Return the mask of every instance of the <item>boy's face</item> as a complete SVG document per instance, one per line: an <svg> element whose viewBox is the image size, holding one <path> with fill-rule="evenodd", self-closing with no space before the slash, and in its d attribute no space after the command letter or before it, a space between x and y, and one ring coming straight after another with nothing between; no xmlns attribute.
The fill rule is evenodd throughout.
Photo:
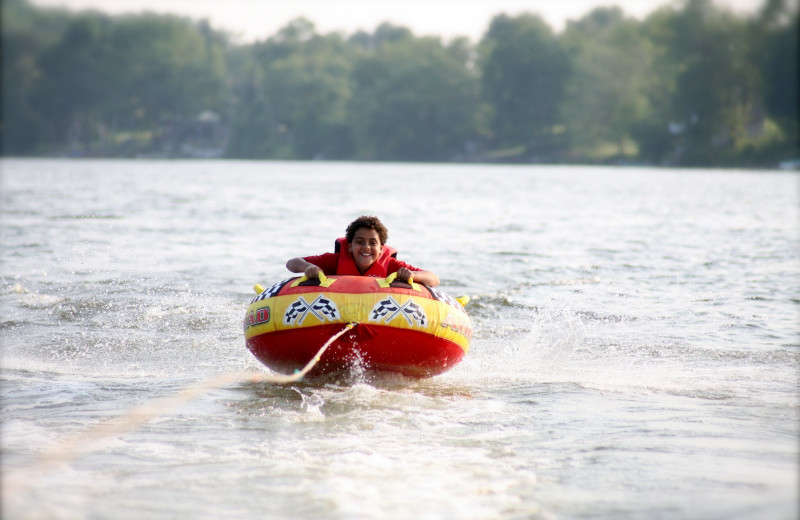
<svg viewBox="0 0 800 520"><path fill-rule="evenodd" d="M348 248L351 253L360 272L365 272L379 257L382 251L382 247L378 233L375 230L366 228L359 228L354 235L353 239Z"/></svg>

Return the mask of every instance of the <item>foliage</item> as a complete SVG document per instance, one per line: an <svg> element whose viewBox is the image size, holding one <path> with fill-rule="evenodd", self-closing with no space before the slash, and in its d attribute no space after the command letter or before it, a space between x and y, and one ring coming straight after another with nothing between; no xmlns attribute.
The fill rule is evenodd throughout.
<svg viewBox="0 0 800 520"><path fill-rule="evenodd" d="M242 158L422 161L493 161L586 162L622 160L662 164L722 166L769 165L800 156L798 101L798 11L789 0L766 0L757 15L746 18L717 7L711 0L689 0L663 7L642 20L627 17L620 8L596 8L557 33L537 14L496 15L480 42L415 36L409 29L385 23L370 32L319 34L311 21L300 17L259 43L237 44L205 22L154 13L112 17L99 12L36 8L26 0L2 0L2 95L0 133L4 155L48 154L190 156L222 155Z"/></svg>
<svg viewBox="0 0 800 520"><path fill-rule="evenodd" d="M561 105L563 117L574 149L591 151L610 144L614 146L616 156L634 155L624 147L634 136L634 128L651 118L653 110L647 95L650 79L654 73L653 67L654 51L650 42L643 34L635 21L625 18L621 8L598 8L580 20L569 24L563 36L569 50L572 70L565 87L565 96L568 102Z"/></svg>
<svg viewBox="0 0 800 520"><path fill-rule="evenodd" d="M556 36L541 17L526 14L516 17L501 15L494 18L482 43L483 52L482 69L482 91L484 99L492 108L492 127L495 146L506 148L521 145L529 149L552 136L556 125L560 123L559 108L564 99L564 86L569 68L567 56Z"/></svg>
<svg viewBox="0 0 800 520"><path fill-rule="evenodd" d="M662 44L667 46L666 58L681 65L676 80L676 88L671 100L669 118L680 130L677 134L683 161L689 164L707 164L713 161L713 155L735 146L745 134L747 125L759 102L758 79L756 67L747 58L745 24L730 14L715 8L709 0L690 0L683 11L675 13L667 19L667 38Z"/></svg>
<svg viewBox="0 0 800 520"><path fill-rule="evenodd" d="M45 116L33 93L42 80L37 61L40 55L48 48L56 43L68 23L69 15L62 11L42 11L35 9L23 0L2 0L2 31L0 31L0 44L2 51L2 103L0 107L0 138L4 148L24 153L33 151L44 144L42 140L45 130Z"/></svg>
<svg viewBox="0 0 800 520"><path fill-rule="evenodd" d="M241 113L255 124L259 138L251 139L246 138L255 129L247 124L237 126L234 131L234 142L243 139L248 145L236 145L232 156L311 159L316 158L343 158L352 152L346 125L346 108L350 95L350 75L353 59L348 56L351 52L341 37L337 35L322 36L316 34L312 24L306 20L300 19L294 21L267 42L255 46L251 75L253 79L251 96L239 99Z"/></svg>
<svg viewBox="0 0 800 520"><path fill-rule="evenodd" d="M418 39L410 37L382 42L374 52L366 54L356 63L353 75L353 97L351 110L358 146L358 157L366 159L410 160L426 161L447 160L462 152L462 148L472 135L473 117L477 100L477 84L457 46L453 48L444 47L438 39L428 38Z"/></svg>

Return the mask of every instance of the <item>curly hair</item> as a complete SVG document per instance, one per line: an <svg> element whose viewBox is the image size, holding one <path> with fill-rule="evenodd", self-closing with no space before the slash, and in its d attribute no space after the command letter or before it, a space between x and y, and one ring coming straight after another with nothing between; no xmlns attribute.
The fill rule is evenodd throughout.
<svg viewBox="0 0 800 520"><path fill-rule="evenodd" d="M378 234L382 247L388 239L388 230L377 217L364 215L359 217L347 226L346 232L347 242L351 244L358 229L363 228L375 230Z"/></svg>

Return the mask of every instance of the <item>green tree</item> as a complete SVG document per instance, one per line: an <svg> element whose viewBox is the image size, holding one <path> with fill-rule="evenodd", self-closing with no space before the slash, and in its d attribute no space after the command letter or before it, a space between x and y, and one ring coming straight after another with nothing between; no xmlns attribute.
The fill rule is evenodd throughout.
<svg viewBox="0 0 800 520"><path fill-rule="evenodd" d="M315 35L301 45L291 55L266 64L263 83L265 98L271 102L281 132L290 145L291 156L298 159L327 158L342 158L353 152L346 121L347 115L346 110L350 97L350 73L353 65L346 44L340 36L335 34L324 36Z"/></svg>
<svg viewBox="0 0 800 520"><path fill-rule="evenodd" d="M671 160L684 164L697 165L720 164L735 151L737 143L745 136L748 123L761 103L760 75L749 57L747 32L745 22L726 11L715 7L710 0L689 0L681 11L662 13L657 27L656 42L667 50L660 57L672 63L661 67L675 72L674 91L670 97L666 122L662 121L663 128L671 129L672 138Z"/></svg>
<svg viewBox="0 0 800 520"><path fill-rule="evenodd" d="M375 31L371 34L364 31L359 31L352 35L349 40L350 43L357 46L366 51L373 52L380 48L385 43L390 43L405 40L410 40L414 38L413 34L407 27L398 26L385 22L378 26Z"/></svg>
<svg viewBox="0 0 800 520"><path fill-rule="evenodd" d="M204 110L222 111L226 93L225 72L225 41L213 34L206 24L196 25L185 19L172 16L146 14L121 18L115 25L107 43L114 62L108 66L113 73L107 86L113 90L113 100L107 107L110 117L129 128L156 128L172 118L193 116Z"/></svg>
<svg viewBox="0 0 800 520"><path fill-rule="evenodd" d="M0 6L1 15L0 43L2 70L0 92L0 142L3 154L29 154L44 144L42 137L47 132L46 119L34 95L41 76L38 59L45 49L55 44L63 33L70 20L70 15L64 10L39 10L25 0L4 0Z"/></svg>
<svg viewBox="0 0 800 520"><path fill-rule="evenodd" d="M149 14L120 16L37 8L25 0L2 0L2 102L0 106L0 140L4 154L52 153L70 148L104 155L169 150L190 142L206 146L201 133L207 128L219 146L220 127L197 123L199 113L211 110L230 120L233 135L226 153L232 157L297 158L356 158L374 160L450 160L473 156L482 148L489 157L521 161L562 161L568 141L573 159L634 154L644 161L683 165L771 164L800 154L800 118L798 102L798 10L789 0L766 0L758 16L742 17L715 6L711 0L686 0L663 7L640 22L626 18L619 8L594 9L557 36L540 17L530 14L494 17L478 47L463 39L444 44L437 38L417 38L409 29L385 23L370 32L318 35L311 21L297 18L261 43L237 45L203 21Z"/></svg>
<svg viewBox="0 0 800 520"><path fill-rule="evenodd" d="M352 67L354 49L338 34L318 35L310 21L301 18L292 21L273 37L253 47L247 67L247 83L240 93L234 118L231 156L294 159L343 158L352 155L352 141L347 123L347 106L350 96L350 74Z"/></svg>
<svg viewBox="0 0 800 520"><path fill-rule="evenodd" d="M69 143L88 151L97 145L108 145L113 133L137 130L156 134L163 133L173 121L193 117L203 110L223 111L226 96L224 39L205 24L196 25L188 20L172 16L142 15L113 18L94 13L76 16L60 40L41 54L38 61L42 76L37 89L37 103L49 121L54 143Z"/></svg>
<svg viewBox="0 0 800 520"><path fill-rule="evenodd" d="M602 146L612 143L618 156L622 156L635 151L625 149L625 143L632 139L634 130L640 122L649 119L652 110L646 94L652 71L653 51L649 41L641 35L638 22L625 18L621 8L598 8L577 22L570 22L562 37L571 55L572 70L565 88L565 101L562 106L562 112L574 152L584 157L602 153Z"/></svg>
<svg viewBox="0 0 800 520"><path fill-rule="evenodd" d="M112 22L109 17L95 13L79 15L72 21L58 43L41 54L39 60L41 75L36 94L38 107L47 119L51 139L54 144L63 143L79 144L88 149L97 140L102 120L102 108L113 94L109 80L112 60L106 44Z"/></svg>
<svg viewBox="0 0 800 520"><path fill-rule="evenodd" d="M390 31L387 25L378 28L375 40L380 42L374 53L368 54L358 61L353 72L353 94L350 110L357 142L358 156L363 159L432 161L447 160L464 153L465 143L474 135L474 119L478 101L477 79L470 69L461 40L445 47L438 38L417 38L401 31ZM386 33L394 34L394 38L382 38Z"/></svg>
<svg viewBox="0 0 800 520"><path fill-rule="evenodd" d="M539 16L524 14L516 17L499 15L492 20L487 33L481 43L482 54L481 81L483 98L492 109L491 128L495 146L508 148L522 146L532 155L541 157L552 156L554 152L551 147L557 124L561 123L559 109L563 100L565 83L569 69L568 57L552 30Z"/></svg>
<svg viewBox="0 0 800 520"><path fill-rule="evenodd" d="M238 158L294 158L293 144L286 125L281 122L274 106L281 103L283 99L270 99L265 87L266 70L276 61L289 59L294 53L299 52L303 44L316 35L313 23L303 17L293 20L264 42L260 42L232 51L229 55L233 60L237 73L234 77L231 124L231 137L226 156Z"/></svg>
<svg viewBox="0 0 800 520"><path fill-rule="evenodd" d="M757 21L758 27L757 63L760 64L765 86L765 105L768 116L775 120L782 132L784 138L783 143L776 152L786 157L800 157L800 69L797 65L800 61L800 13L796 9L792 11L785 0L768 0L764 5L761 15Z"/></svg>
<svg viewBox="0 0 800 520"><path fill-rule="evenodd" d="M232 107L231 120L231 135L225 155L231 158L263 158L270 157L274 134L277 127L275 114L269 107L262 91L263 69L256 58L256 45L234 47L229 51L227 63L232 73L231 100Z"/></svg>

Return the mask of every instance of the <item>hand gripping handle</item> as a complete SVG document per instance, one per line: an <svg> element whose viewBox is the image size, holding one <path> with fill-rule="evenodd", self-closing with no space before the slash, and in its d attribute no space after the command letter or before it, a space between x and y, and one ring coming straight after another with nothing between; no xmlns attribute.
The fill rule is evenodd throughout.
<svg viewBox="0 0 800 520"><path fill-rule="evenodd" d="M336 281L328 278L324 273L320 271L319 274L319 286L326 288L330 286ZM309 280L309 279L305 274L299 278L292 283L290 287L295 287Z"/></svg>
<svg viewBox="0 0 800 520"><path fill-rule="evenodd" d="M378 283L380 287L385 288L391 287L391 284L396 280L397 276L397 272L389 274L384 280L378 279ZM419 292L423 292L422 291L421 287L413 281L413 273L412 276L408 279L407 283L415 290Z"/></svg>

